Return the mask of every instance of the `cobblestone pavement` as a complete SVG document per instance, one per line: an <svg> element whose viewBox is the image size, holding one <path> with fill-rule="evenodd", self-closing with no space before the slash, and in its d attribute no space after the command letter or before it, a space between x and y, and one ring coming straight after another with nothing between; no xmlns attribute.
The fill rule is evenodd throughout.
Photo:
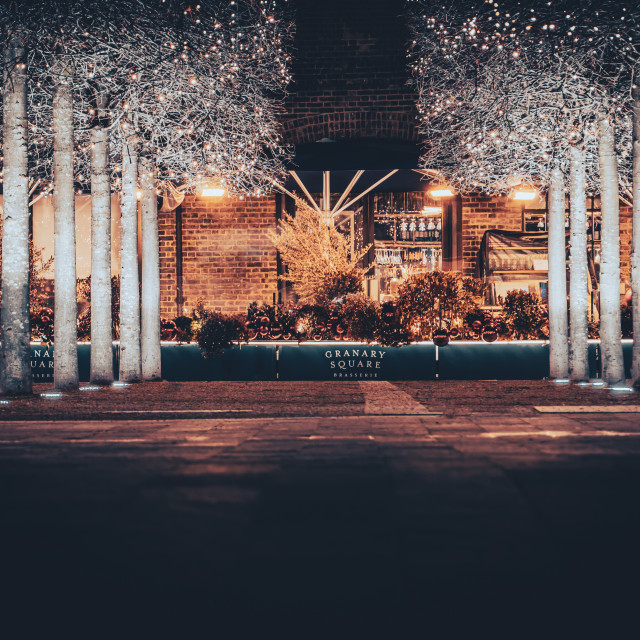
<svg viewBox="0 0 640 640"><path fill-rule="evenodd" d="M640 413L637 393L616 401L608 391L557 389L548 383L501 383L464 383L448 390L423 383L291 384L140 385L129 389L71 394L57 400L12 401L0 426L0 498L4 629L18 629L7 638L68 636L154 638L166 634L176 638L281 636L316 637L463 638L493 636L563 638L628 638L637 607L640 560ZM168 407L186 393L181 409L250 410L249 414L170 414ZM44 420L44 405L56 420ZM110 413L122 410L146 412L142 414ZM509 404L517 397L530 404Z"/></svg>
<svg viewBox="0 0 640 640"><path fill-rule="evenodd" d="M554 384L548 381L426 381L389 383L381 381L331 382L168 382L137 384L124 388L103 388L98 391L76 391L63 394L62 398L41 398L40 394L54 391L50 385L35 385L35 396L27 398L9 398L9 405L0 405L0 420L31 419L96 419L161 417L266 416L337 416L360 415L370 412L406 413L409 395L415 402L410 412L442 412L448 415L464 415L470 412L499 412L503 410L533 415L535 411L532 407L538 405L640 405L640 394L610 391L599 387L583 387Z"/></svg>

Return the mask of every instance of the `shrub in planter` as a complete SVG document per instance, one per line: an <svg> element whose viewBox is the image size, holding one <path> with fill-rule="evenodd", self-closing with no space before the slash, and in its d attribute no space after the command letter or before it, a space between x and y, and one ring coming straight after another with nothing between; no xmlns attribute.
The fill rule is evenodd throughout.
<svg viewBox="0 0 640 640"><path fill-rule="evenodd" d="M334 339L334 333L332 330L332 318L335 318L335 306L329 307L318 305L305 305L299 308L297 316L297 330L299 340L330 340Z"/></svg>
<svg viewBox="0 0 640 640"><path fill-rule="evenodd" d="M354 267L354 269L332 273L326 276L318 292L317 301L320 304L327 304L342 299L351 294L363 294L363 269Z"/></svg>
<svg viewBox="0 0 640 640"><path fill-rule="evenodd" d="M186 316L179 316L173 319L172 323L174 326L174 335L171 339L178 341L179 343L186 342L191 342L193 339L193 326L194 318Z"/></svg>
<svg viewBox="0 0 640 640"><path fill-rule="evenodd" d="M411 276L400 285L396 302L401 322L419 337L430 336L435 329L442 328L443 324L451 327L460 323L467 312L481 304L484 286L481 281L463 277L459 274L442 271L430 271Z"/></svg>
<svg viewBox="0 0 640 640"><path fill-rule="evenodd" d="M91 337L91 315L90 310L78 316L77 323L77 337L78 341L83 342L90 341Z"/></svg>
<svg viewBox="0 0 640 640"><path fill-rule="evenodd" d="M536 294L520 290L513 290L508 292L505 298L503 308L503 315L513 331L514 336L518 339L534 339L544 336L542 330L545 323L545 318L543 312L543 307L540 298Z"/></svg>
<svg viewBox="0 0 640 640"><path fill-rule="evenodd" d="M350 294L346 296L342 305L342 320L347 338L351 340L370 342L375 340L377 335L379 326L381 322L381 309L380 305L361 293L362 294Z"/></svg>
<svg viewBox="0 0 640 640"><path fill-rule="evenodd" d="M175 322L171 320L161 319L161 340L166 341L172 341L176 339L176 327Z"/></svg>
<svg viewBox="0 0 640 640"><path fill-rule="evenodd" d="M492 324L485 324L482 331L481 337L484 342L490 343L496 341L498 337L498 332L496 327Z"/></svg>
<svg viewBox="0 0 640 640"><path fill-rule="evenodd" d="M375 336L376 341L383 346L397 347L410 342L411 336L410 332L402 322L397 309L393 302L386 302L382 304L380 312L380 321Z"/></svg>
<svg viewBox="0 0 640 640"><path fill-rule="evenodd" d="M436 329L433 333L433 341L436 346L441 347L446 346L449 342L449 332L445 329Z"/></svg>
<svg viewBox="0 0 640 640"><path fill-rule="evenodd" d="M77 292L78 306L82 310L78 318L78 340L90 340L91 324L91 276L77 280ZM120 291L120 276L111 276L111 300L112 338L116 341L119 337Z"/></svg>
<svg viewBox="0 0 640 640"><path fill-rule="evenodd" d="M464 339L478 339L482 331L485 321L485 313L478 307L467 312L464 317L463 326L462 325Z"/></svg>
<svg viewBox="0 0 640 640"><path fill-rule="evenodd" d="M209 311L206 317L203 321L196 334L196 338L198 345L203 352L205 357L212 357L220 352L224 349L232 346L234 342L238 340L241 330L241 324L237 318L229 316L216 312Z"/></svg>
<svg viewBox="0 0 640 640"><path fill-rule="evenodd" d="M54 327L53 318L53 310L49 307L41 307L36 312L32 312L30 317L31 333L32 338L36 340L40 340L46 343L53 343L53 331Z"/></svg>

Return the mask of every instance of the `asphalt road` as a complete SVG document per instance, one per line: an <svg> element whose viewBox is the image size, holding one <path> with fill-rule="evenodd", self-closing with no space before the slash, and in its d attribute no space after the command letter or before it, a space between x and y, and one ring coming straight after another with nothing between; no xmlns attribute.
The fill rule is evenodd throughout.
<svg viewBox="0 0 640 640"><path fill-rule="evenodd" d="M636 638L640 559L640 424L639 401L617 405L597 400L571 408L532 404L494 410L435 411L413 387L370 382L373 386L349 388L342 404L335 389L331 406L357 407L353 414L280 417L241 415L224 418L182 415L157 419L123 414L106 419L6 420L0 423L0 503L2 548L3 626L8 638L77 637L195 638L318 637L467 638L471 637Z"/></svg>

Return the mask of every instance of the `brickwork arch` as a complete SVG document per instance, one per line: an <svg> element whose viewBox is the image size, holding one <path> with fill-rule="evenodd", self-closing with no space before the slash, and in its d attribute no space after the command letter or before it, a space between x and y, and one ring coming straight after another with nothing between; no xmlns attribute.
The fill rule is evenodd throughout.
<svg viewBox="0 0 640 640"><path fill-rule="evenodd" d="M380 111L372 109L359 108L361 109L331 111L315 115L301 115L297 117L289 117L283 124L285 138L289 144L300 144L316 142L324 138L328 138L335 141L369 138L389 140L416 141L416 124L412 114L405 109L394 111L390 110Z"/></svg>

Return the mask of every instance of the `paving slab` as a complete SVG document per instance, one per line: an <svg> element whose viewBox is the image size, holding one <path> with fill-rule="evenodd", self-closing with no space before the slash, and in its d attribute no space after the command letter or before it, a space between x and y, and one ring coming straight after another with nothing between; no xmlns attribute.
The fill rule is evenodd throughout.
<svg viewBox="0 0 640 640"><path fill-rule="evenodd" d="M546 382L518 387L458 386L458 405L454 387L437 392L417 384L384 386L377 414L366 414L367 395L357 383L330 388L323 384L282 387L279 399L259 405L274 389L242 384L235 388L155 385L89 400L69 394L47 418L41 399L29 399L0 421L0 512L2 516L4 629L17 624L20 631L6 637L46 637L54 626L64 624L69 638L78 626L87 638L132 633L138 637L206 637L255 637L276 629L281 637L429 637L442 638L498 636L502 627L519 637L583 637L601 627L605 637L635 637L605 632L614 618L619 628L633 612L638 596L640 520L640 436L633 413L541 414L532 409L546 399L558 406L557 390ZM215 393L221 409L248 407L250 415L144 414L145 407L162 411L181 393L184 407L199 410ZM101 417L117 396L142 414ZM442 416L390 412L403 406L449 408ZM489 408L477 409L477 400L488 388L494 396ZM583 391L568 389L564 400L584 405ZM529 404L509 404L509 399L525 391Z"/></svg>

